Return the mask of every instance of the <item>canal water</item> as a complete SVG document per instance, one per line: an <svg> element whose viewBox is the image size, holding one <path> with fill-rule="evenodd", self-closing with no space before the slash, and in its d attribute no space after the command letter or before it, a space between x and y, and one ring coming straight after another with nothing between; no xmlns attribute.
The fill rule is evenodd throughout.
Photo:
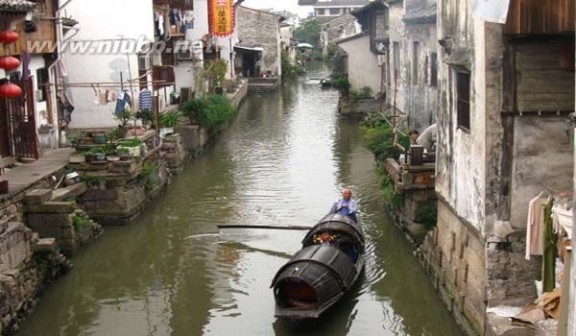
<svg viewBox="0 0 576 336"><path fill-rule="evenodd" d="M274 95L248 98L242 106L235 120L214 145L175 178L159 198L148 205L142 215L133 224L123 227L106 227L104 237L87 247L73 259L75 268L45 292L35 312L22 327L20 335L174 335L259 336L282 335L399 335L456 336L463 335L441 302L414 256L408 243L383 210L372 155L362 145L357 123L339 119L336 113L338 92L320 89L318 79L327 74L327 70L316 70L294 83L286 85ZM298 248L305 231L267 230L227 230L217 233L218 224L259 225L312 225L325 214L344 186L351 187L361 206L361 215L367 236L367 261L365 274L357 288L336 307L315 323L290 323L274 318L274 301L270 284L275 273Z"/></svg>

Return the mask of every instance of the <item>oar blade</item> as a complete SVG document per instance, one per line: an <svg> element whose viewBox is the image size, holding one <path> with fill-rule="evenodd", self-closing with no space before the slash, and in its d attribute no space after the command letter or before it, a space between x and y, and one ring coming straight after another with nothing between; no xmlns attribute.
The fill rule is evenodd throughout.
<svg viewBox="0 0 576 336"><path fill-rule="evenodd" d="M242 229L251 230L255 229L278 230L309 230L313 227L310 226L296 225L281 226L267 225L217 225L218 229L221 230L233 229L235 230Z"/></svg>

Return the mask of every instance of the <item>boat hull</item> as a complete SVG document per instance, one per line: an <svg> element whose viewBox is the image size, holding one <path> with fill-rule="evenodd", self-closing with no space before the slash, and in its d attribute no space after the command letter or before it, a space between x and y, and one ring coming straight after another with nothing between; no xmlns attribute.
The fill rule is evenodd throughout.
<svg viewBox="0 0 576 336"><path fill-rule="evenodd" d="M302 248L277 272L272 284L276 301L275 316L280 318L297 319L312 319L320 317L323 313L334 305L352 288L359 278L364 266L364 235L360 225L347 217L340 215L329 215L320 220L307 234L302 242ZM327 231L333 239L330 243L323 243L318 241L318 236Z"/></svg>

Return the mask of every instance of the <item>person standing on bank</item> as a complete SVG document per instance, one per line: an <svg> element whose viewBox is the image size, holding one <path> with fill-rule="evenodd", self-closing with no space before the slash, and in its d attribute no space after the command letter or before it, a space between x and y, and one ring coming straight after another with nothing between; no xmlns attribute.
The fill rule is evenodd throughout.
<svg viewBox="0 0 576 336"><path fill-rule="evenodd" d="M420 135L419 131L415 129L414 129L409 132L410 142L410 144L418 144L417 141L417 140Z"/></svg>
<svg viewBox="0 0 576 336"><path fill-rule="evenodd" d="M358 203L352 198L352 191L348 188L344 188L342 192L342 198L341 198L334 202L330 210L329 214L333 214L337 213L343 215L345 215L357 222Z"/></svg>

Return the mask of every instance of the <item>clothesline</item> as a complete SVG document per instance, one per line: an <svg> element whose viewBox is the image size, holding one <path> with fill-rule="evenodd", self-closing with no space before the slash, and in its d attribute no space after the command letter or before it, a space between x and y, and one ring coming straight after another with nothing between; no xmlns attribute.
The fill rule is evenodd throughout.
<svg viewBox="0 0 576 336"><path fill-rule="evenodd" d="M124 84L129 84L129 82L99 82L95 83L65 83L67 84L61 83L52 83L40 84L44 86L69 87L81 88L84 87L88 88L97 87L118 87ZM146 83L158 84L171 85L175 85L175 82L170 82L163 80L158 80L156 81L149 81ZM132 84L138 84L137 82Z"/></svg>

